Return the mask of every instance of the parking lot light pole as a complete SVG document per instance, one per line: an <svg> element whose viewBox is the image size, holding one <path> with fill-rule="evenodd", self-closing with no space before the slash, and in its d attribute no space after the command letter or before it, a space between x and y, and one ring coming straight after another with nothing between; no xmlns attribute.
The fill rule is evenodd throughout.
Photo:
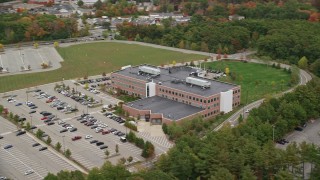
<svg viewBox="0 0 320 180"><path fill-rule="evenodd" d="M63 142L64 154L65 156L65 142L64 138L65 136L63 134L62 139L63 137Z"/></svg>

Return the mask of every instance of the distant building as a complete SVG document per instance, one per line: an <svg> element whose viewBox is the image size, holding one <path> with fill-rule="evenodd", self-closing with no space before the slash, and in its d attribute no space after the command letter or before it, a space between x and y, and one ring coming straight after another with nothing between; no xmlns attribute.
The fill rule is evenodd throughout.
<svg viewBox="0 0 320 180"><path fill-rule="evenodd" d="M84 6L92 6L99 0L83 0L84 4Z"/></svg>
<svg viewBox="0 0 320 180"><path fill-rule="evenodd" d="M124 68L111 74L112 87L116 91L120 91L143 99L132 102L122 105L123 109L128 112L131 116L136 116L144 117L147 121L150 120L152 124L170 123L174 121L179 123L181 120L190 119L199 116L206 118L213 117L222 113L227 113L240 104L240 96L241 94L239 85L232 84L204 78L205 76L204 72L199 69L184 66L167 68L160 68L148 65L139 66Z"/></svg>
<svg viewBox="0 0 320 180"><path fill-rule="evenodd" d="M246 18L244 16L236 15L231 15L228 17L229 21L242 20Z"/></svg>
<svg viewBox="0 0 320 180"><path fill-rule="evenodd" d="M54 4L55 1L53 0L28 0L28 4L39 4L43 5L50 4L48 3Z"/></svg>

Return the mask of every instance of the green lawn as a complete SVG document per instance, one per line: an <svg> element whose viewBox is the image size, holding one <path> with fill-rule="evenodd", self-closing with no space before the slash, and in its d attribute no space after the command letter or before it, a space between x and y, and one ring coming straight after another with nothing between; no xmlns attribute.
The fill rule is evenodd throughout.
<svg viewBox="0 0 320 180"><path fill-rule="evenodd" d="M225 77L220 79L222 81L226 81L234 83L241 85L242 92L241 101L244 105L246 102L251 103L252 101L260 99L268 94L270 94L283 91L290 88L287 83L290 81L290 74L282 70L284 69L276 69L266 65L262 64L251 63L247 63L231 61L218 61L220 62L206 63L206 67L212 67L213 69L225 71L225 68L228 67L231 73L235 72L237 78L233 81L230 76ZM248 100L246 99L248 95Z"/></svg>
<svg viewBox="0 0 320 180"><path fill-rule="evenodd" d="M102 43L92 43L69 46L71 47L58 48L58 51L64 60L60 69L47 72L36 73L6 76L0 76L0 92L6 92L12 90L35 86L52 82L61 81L62 79L83 78L86 74L91 75L97 75L103 72L107 73L118 69L122 66L129 65L136 65L146 63L156 65L167 64L173 61L179 62L203 59L205 56L189 54L154 48L145 46L116 43L100 42Z"/></svg>

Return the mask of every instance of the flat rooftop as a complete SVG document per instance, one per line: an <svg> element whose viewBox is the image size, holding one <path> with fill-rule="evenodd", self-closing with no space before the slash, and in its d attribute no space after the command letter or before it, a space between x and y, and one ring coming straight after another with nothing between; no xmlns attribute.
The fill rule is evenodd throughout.
<svg viewBox="0 0 320 180"><path fill-rule="evenodd" d="M114 72L122 75L146 81L151 81L147 79L152 79L157 85L160 81L163 86L181 90L187 92L204 96L210 96L221 92L225 92L237 86L238 85L223 82L214 80L197 77L195 78L204 79L207 81L211 82L211 84L210 88L208 88L204 89L199 86L194 86L196 85L190 86L185 83L186 77L189 77L190 72L195 72L198 70L197 69L190 67L182 66L170 68L170 74L169 72L169 68L159 68L161 72L160 76L152 77L147 74L143 75L139 75L139 67L141 66L136 66ZM156 68L158 67L147 65L143 65L150 67Z"/></svg>
<svg viewBox="0 0 320 180"><path fill-rule="evenodd" d="M190 115L203 111L205 109L203 109L186 104L179 102L171 100L157 96L153 96L153 97L146 98L132 102L125 104L133 108L141 110L151 110L151 113L162 113L165 118L172 120L178 120L182 118L184 118Z"/></svg>

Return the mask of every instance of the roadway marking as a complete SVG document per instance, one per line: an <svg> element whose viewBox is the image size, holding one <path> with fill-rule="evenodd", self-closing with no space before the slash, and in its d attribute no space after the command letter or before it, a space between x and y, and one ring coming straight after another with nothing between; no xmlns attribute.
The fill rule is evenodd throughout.
<svg viewBox="0 0 320 180"><path fill-rule="evenodd" d="M43 58L39 51L39 49L37 49L37 52L41 59L44 64L44 62Z"/></svg>
<svg viewBox="0 0 320 180"><path fill-rule="evenodd" d="M0 135L4 136L5 135L7 135L12 133L14 132L6 132L1 134Z"/></svg>
<svg viewBox="0 0 320 180"><path fill-rule="evenodd" d="M11 153L7 150L4 150L14 158L17 160L26 167L30 170L31 170L41 178L43 178L43 176L42 176L37 172L35 170L28 166L23 162Z"/></svg>

